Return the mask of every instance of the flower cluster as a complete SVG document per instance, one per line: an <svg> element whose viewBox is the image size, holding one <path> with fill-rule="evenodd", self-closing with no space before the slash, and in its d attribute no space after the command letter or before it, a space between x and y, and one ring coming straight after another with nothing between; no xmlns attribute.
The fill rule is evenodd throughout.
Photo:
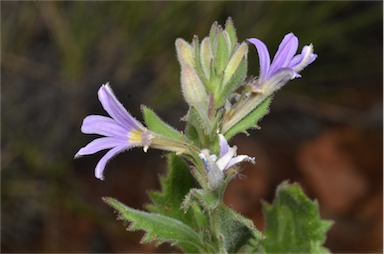
<svg viewBox="0 0 384 254"><path fill-rule="evenodd" d="M149 147L174 152L182 156L201 172L205 172L208 185L211 189L217 189L222 183L229 169L245 161L252 162L256 160L246 155L236 155L236 146L230 148L225 136L234 126L248 117L250 113L267 97L280 88L289 80L300 77L300 71L313 62L317 57L311 44L303 47L301 53L296 54L298 47L298 38L292 33L287 34L282 41L272 61L266 45L260 39L252 38L246 40L256 47L259 56L260 72L259 77L248 84L244 85L248 47L246 43L239 44L233 37L234 31L229 24L224 30L216 24L212 28L209 39L205 38L199 48L199 42L196 37L191 45L181 39L176 40L176 45L179 61L182 67L181 83L184 97L190 107L187 117L186 135L161 122L158 129L152 123L152 128L146 127L132 116L115 97L109 84L102 85L98 92L98 97L101 104L110 117L97 115L89 115L84 120L80 131L86 134L97 134L103 136L95 139L77 152L75 157L92 154L104 150L108 150L106 154L100 159L95 168L95 176L100 179L104 179L103 173L108 161L117 154L135 147L143 147L146 153ZM223 101L227 101L235 96L234 90L241 90L246 95L227 108L224 115L220 110L223 106ZM220 150L218 155L212 154L213 149L218 143ZM214 53L221 59L221 63L213 62ZM197 135L190 135L192 129ZM246 131L240 128L237 133ZM167 133L165 129L170 129L171 134ZM216 88L213 81L218 82Z"/></svg>

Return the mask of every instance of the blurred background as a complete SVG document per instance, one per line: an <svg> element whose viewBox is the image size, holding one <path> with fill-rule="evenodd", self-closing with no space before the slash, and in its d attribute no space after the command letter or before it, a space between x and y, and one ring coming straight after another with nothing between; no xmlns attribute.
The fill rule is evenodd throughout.
<svg viewBox="0 0 384 254"><path fill-rule="evenodd" d="M152 108L170 124L182 130L184 126L180 119L186 112L187 108L181 97L179 82L179 68L175 53L174 42L178 36L190 41L195 34L202 38L208 34L211 24L216 21L223 25L229 15L233 18L240 42L250 37L258 37L266 43L273 55L285 33L294 32L299 38L301 46L312 42L319 59L302 72L303 78L292 81L275 95L270 114L260 122L261 130L251 131L251 136L239 135L231 141L231 145L237 145L240 152L256 157L256 165L243 165L243 178L231 182L224 200L236 210L253 220L260 230L264 226L261 211L261 199L271 203L277 185L285 180L299 182L309 196L319 201L323 219L333 219L336 223L329 232L326 246L333 252L382 252L383 222L382 216L383 198L383 2L354 1L236 2L71 2L7 2L1 1L1 225L1 252L179 252L165 243L159 247L138 244L143 232L127 232L122 222L117 220L112 209L102 202L101 196L113 196L131 207L140 208L149 201L146 190L159 190L158 176L165 173L165 160L163 152L151 150L146 154L140 149L134 149L117 157L107 165L105 182L94 178L94 167L104 152L73 160L74 153L95 137L81 134L80 129L83 118L90 114L106 114L97 100L97 91L100 85L109 81L118 98L133 115L141 120L140 105L144 104ZM259 71L256 50L250 46L248 75L257 75Z"/></svg>

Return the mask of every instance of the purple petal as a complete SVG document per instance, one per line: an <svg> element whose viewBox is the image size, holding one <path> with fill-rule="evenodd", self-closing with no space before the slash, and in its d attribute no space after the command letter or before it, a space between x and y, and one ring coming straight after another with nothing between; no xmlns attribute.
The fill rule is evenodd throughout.
<svg viewBox="0 0 384 254"><path fill-rule="evenodd" d="M299 55L294 56L291 61L288 65L289 68L293 68L293 67L301 62L303 58L303 55L301 54L297 54Z"/></svg>
<svg viewBox="0 0 384 254"><path fill-rule="evenodd" d="M256 38L249 38L251 39L247 39L250 43L254 44L258 52L259 58L260 72L259 79L261 80L265 80L269 78L269 74L268 76L270 65L270 56L266 45L260 40Z"/></svg>
<svg viewBox="0 0 384 254"><path fill-rule="evenodd" d="M230 148L228 152L219 158L216 162L217 166L223 171L227 168L227 165L233 157L234 156L236 155L236 147L232 147L234 148Z"/></svg>
<svg viewBox="0 0 384 254"><path fill-rule="evenodd" d="M296 63L290 63L290 64L295 71L298 72L299 72L314 61L317 57L317 55L315 54L313 54L313 46L311 45L307 45L303 47L301 54L300 53L301 58L299 62L295 64Z"/></svg>
<svg viewBox="0 0 384 254"><path fill-rule="evenodd" d="M297 73L293 70L290 68L282 68L267 80L263 85L263 92L266 94L271 94L279 89L289 81L297 77Z"/></svg>
<svg viewBox="0 0 384 254"><path fill-rule="evenodd" d="M101 180L104 180L103 172L107 163L111 159L116 155L124 151L124 150L128 150L126 146L118 146L108 151L99 161L96 166L95 171L95 177Z"/></svg>
<svg viewBox="0 0 384 254"><path fill-rule="evenodd" d="M114 120L111 118L103 116L95 115L90 115L85 118L82 125L81 130L84 134L97 134L112 137L118 137L127 138L129 130L123 127Z"/></svg>
<svg viewBox="0 0 384 254"><path fill-rule="evenodd" d="M224 156L228 151L229 151L230 147L227 142L227 141L223 135L221 134L219 134L219 138L220 152L220 157Z"/></svg>
<svg viewBox="0 0 384 254"><path fill-rule="evenodd" d="M80 157L78 156L93 154L102 150L113 148L118 146L122 146L129 147L129 144L127 139L120 139L109 137L101 137L103 138L98 138L94 140L81 149L76 153L75 158Z"/></svg>
<svg viewBox="0 0 384 254"><path fill-rule="evenodd" d="M298 38L292 33L286 34L283 40L280 44L277 52L275 55L270 68L270 75L272 75L281 68L287 67L290 62L296 53L298 48Z"/></svg>
<svg viewBox="0 0 384 254"><path fill-rule="evenodd" d="M101 103L106 112L116 121L120 124L126 127L129 127L135 129L142 129L143 127L135 118L131 116L128 112L117 99L113 93L113 92L108 83L106 85L102 85L99 90L98 93L99 100Z"/></svg>
<svg viewBox="0 0 384 254"><path fill-rule="evenodd" d="M237 156L230 160L231 161L227 164L226 169L227 169L235 165L244 161L248 161L253 162L255 161L255 159L246 155L241 155Z"/></svg>

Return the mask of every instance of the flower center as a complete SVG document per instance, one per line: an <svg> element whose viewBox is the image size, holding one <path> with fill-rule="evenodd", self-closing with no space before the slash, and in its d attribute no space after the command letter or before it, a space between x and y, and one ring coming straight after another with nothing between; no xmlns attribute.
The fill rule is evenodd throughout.
<svg viewBox="0 0 384 254"><path fill-rule="evenodd" d="M129 138L128 136L129 142L141 144L142 142L143 136L143 132L140 130L135 130L137 129L133 130L129 133Z"/></svg>

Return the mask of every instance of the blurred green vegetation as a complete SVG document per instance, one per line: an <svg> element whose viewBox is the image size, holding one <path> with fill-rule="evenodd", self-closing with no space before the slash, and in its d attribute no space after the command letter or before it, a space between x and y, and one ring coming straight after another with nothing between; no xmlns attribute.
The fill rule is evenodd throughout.
<svg viewBox="0 0 384 254"><path fill-rule="evenodd" d="M104 114L97 100L96 92L101 84L110 81L118 97L131 112L140 119L139 104L147 104L172 124L182 128L180 120L187 108L182 101L179 85L179 67L175 56L174 41L178 36L190 41L195 33L201 38L208 34L211 24L216 20L222 25L229 15L233 18L240 41L250 37L258 37L266 43L273 55L285 33L293 32L299 37L301 46L312 42L319 59L303 73L303 79L295 80L280 93L289 100L281 101L289 106L299 106L307 113L326 120L352 124L372 116L375 124L380 126L383 117L376 119L378 113L382 114L382 67L383 9L382 2L356 1L275 1L239 2L235 1L189 2L137 2L133 1L99 2L42 2L38 1L22 2L1 1L1 78L2 90L1 101L2 111L1 144L2 252L118 251L118 247L81 247L81 242L71 247L62 242L60 229L55 229L58 223L57 214L66 209L81 219L88 218L105 232L110 232L112 226L104 221L111 211L94 207L101 206L100 196L108 192L108 181L100 183L92 178L96 158L85 159L81 162L73 162L73 154L91 138L81 134L79 129L83 118L89 114ZM256 50L251 47L249 55L249 75L258 75L258 60ZM327 106L328 102L339 114L315 110L313 105ZM50 238L37 244L39 235L48 236L51 231L55 233ZM299 104L292 103L298 98L304 98ZM54 225L45 230L47 221ZM349 121L352 114L357 120ZM134 239L128 245L136 244Z"/></svg>

